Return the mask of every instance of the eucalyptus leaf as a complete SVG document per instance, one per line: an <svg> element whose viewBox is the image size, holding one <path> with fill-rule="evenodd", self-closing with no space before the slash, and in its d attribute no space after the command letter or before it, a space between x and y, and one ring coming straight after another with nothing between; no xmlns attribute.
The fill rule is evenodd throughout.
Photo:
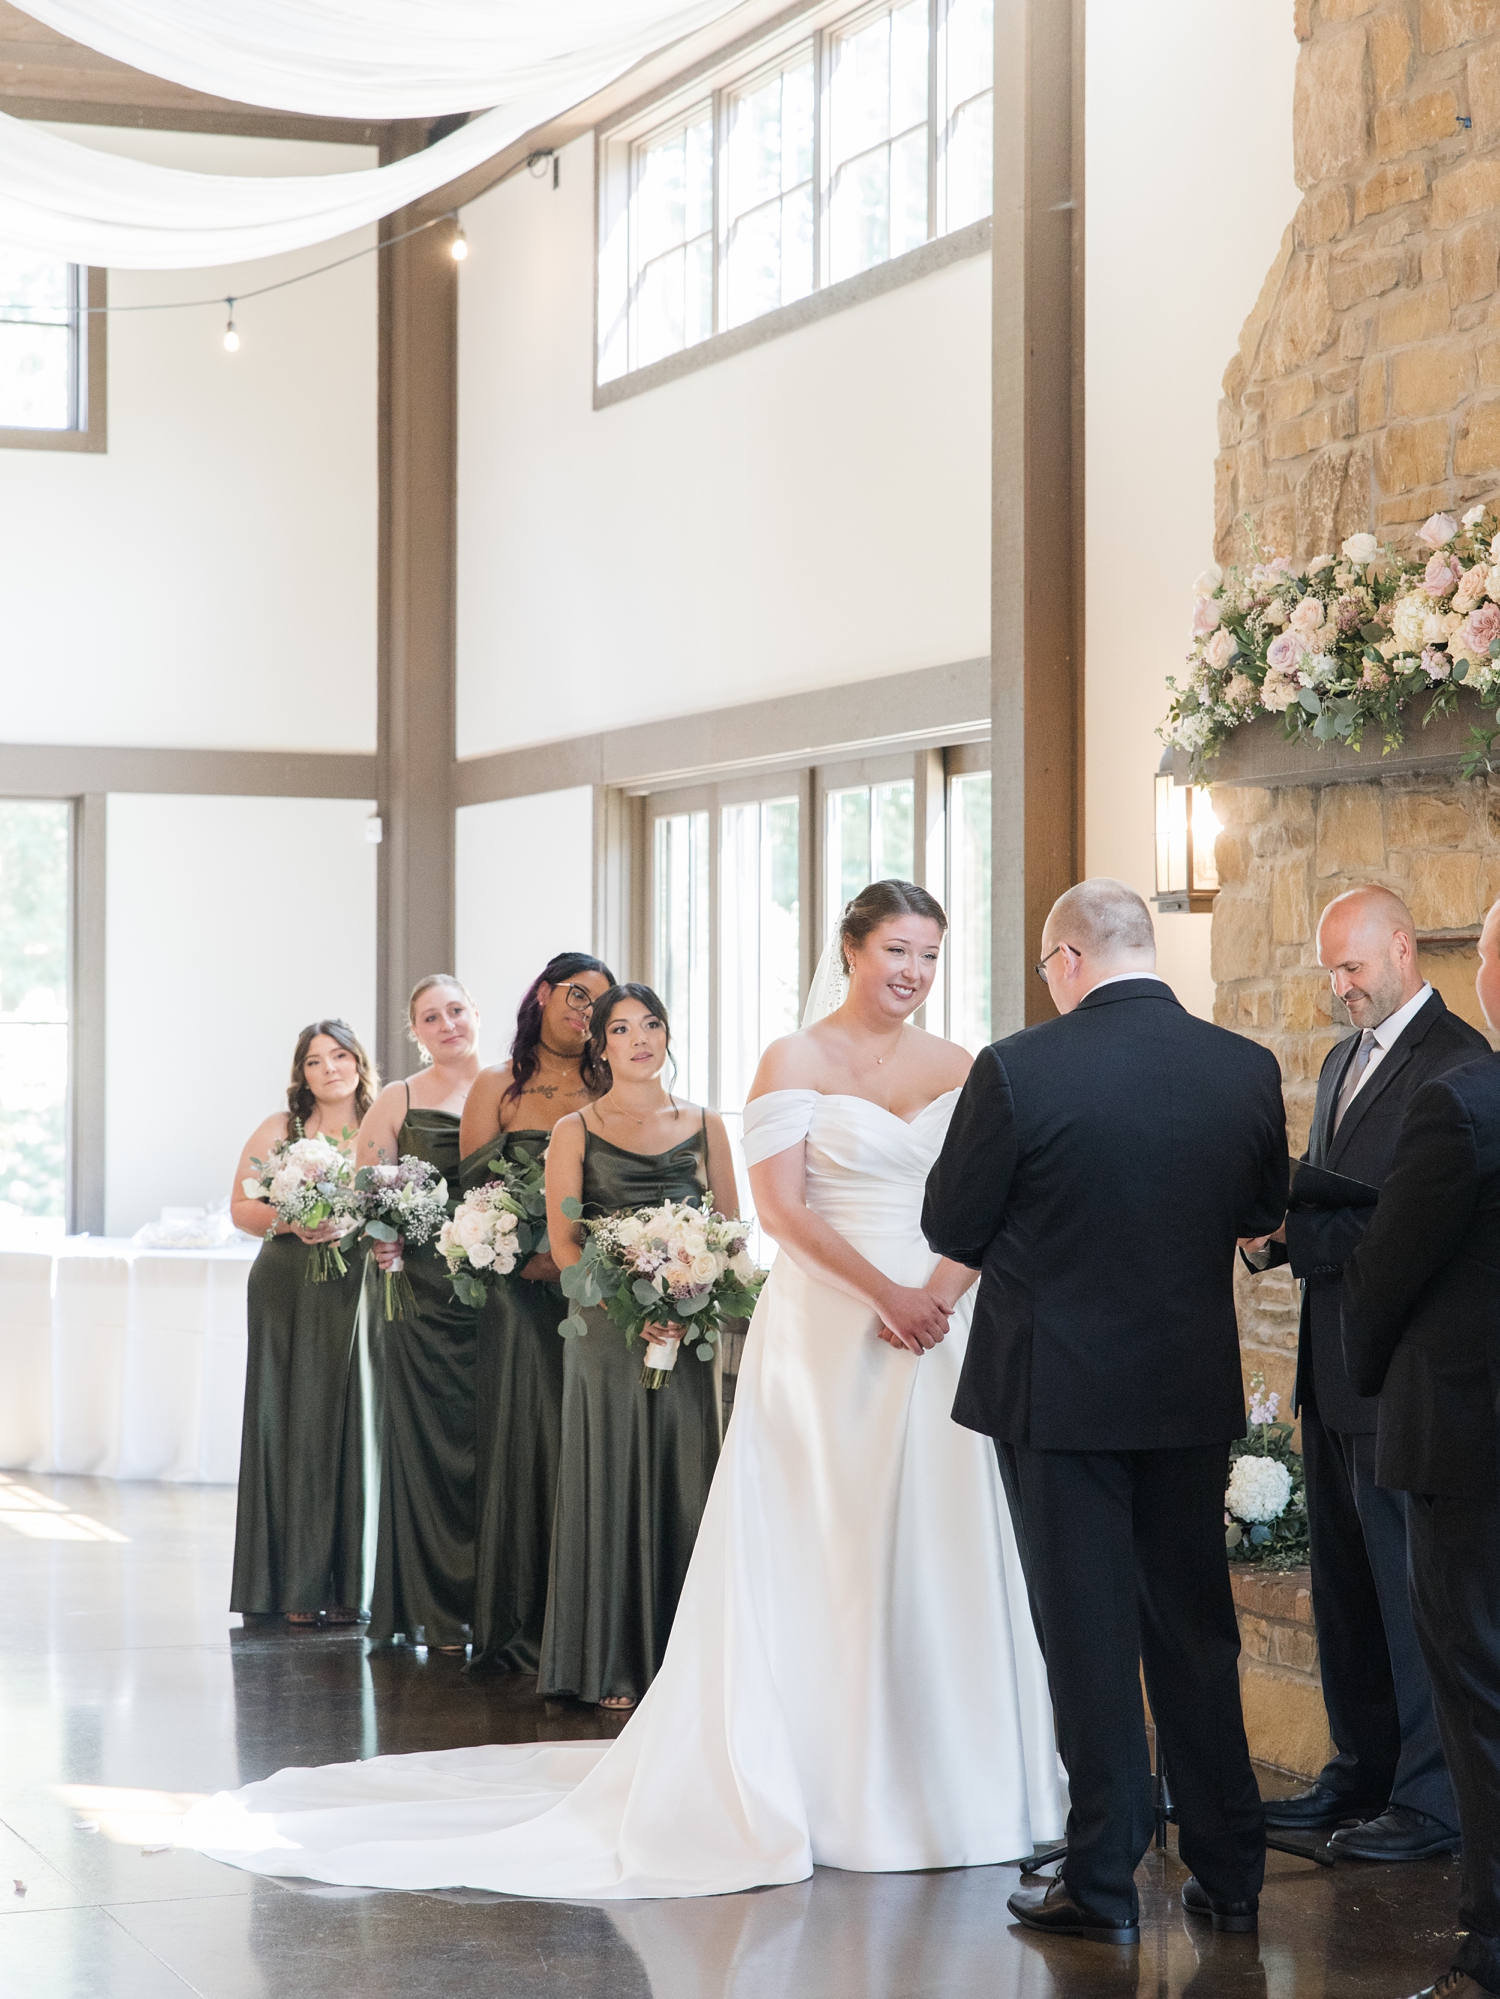
<svg viewBox="0 0 1500 1999"><path fill-rule="evenodd" d="M1460 659L1455 661L1452 667L1452 679L1461 682L1467 679L1469 671L1470 663L1467 659Z"/></svg>
<svg viewBox="0 0 1500 1999"><path fill-rule="evenodd" d="M692 1315L705 1310L712 1301L710 1293L706 1292L696 1298L674 1301L677 1310L685 1316Z"/></svg>
<svg viewBox="0 0 1500 1999"><path fill-rule="evenodd" d="M393 1226L379 1219L370 1219L365 1224L365 1234L378 1241L387 1242L398 1241L400 1232Z"/></svg>
<svg viewBox="0 0 1500 1999"><path fill-rule="evenodd" d="M643 1278L637 1278L632 1285L632 1291L637 1302L648 1308L656 1305L659 1301L658 1295L651 1283Z"/></svg>
<svg viewBox="0 0 1500 1999"><path fill-rule="evenodd" d="M578 1197L572 1195L563 1198L560 1205L562 1213L570 1220L580 1220L583 1216L583 1204Z"/></svg>
<svg viewBox="0 0 1500 1999"><path fill-rule="evenodd" d="M714 1352L713 1346L707 1343L698 1344L695 1350L697 1358L702 1362L708 1362L712 1360Z"/></svg>
<svg viewBox="0 0 1500 1999"><path fill-rule="evenodd" d="M1315 716L1320 715L1322 706L1321 700L1315 689L1308 687L1304 687L1299 691L1298 702L1306 711Z"/></svg>

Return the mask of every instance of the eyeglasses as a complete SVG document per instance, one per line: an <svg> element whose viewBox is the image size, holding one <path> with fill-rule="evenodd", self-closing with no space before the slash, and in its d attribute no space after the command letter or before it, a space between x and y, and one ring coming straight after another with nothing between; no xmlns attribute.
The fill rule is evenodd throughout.
<svg viewBox="0 0 1500 1999"><path fill-rule="evenodd" d="M1047 983L1047 965L1052 957L1060 951L1067 950L1077 950L1066 943L1060 943L1044 956L1042 960L1034 965L1033 969L1036 975L1043 983Z"/></svg>
<svg viewBox="0 0 1500 1999"><path fill-rule="evenodd" d="M585 988L577 984L570 984L565 991L565 998L568 1005L578 1011L591 1012L594 1002L594 996Z"/></svg>

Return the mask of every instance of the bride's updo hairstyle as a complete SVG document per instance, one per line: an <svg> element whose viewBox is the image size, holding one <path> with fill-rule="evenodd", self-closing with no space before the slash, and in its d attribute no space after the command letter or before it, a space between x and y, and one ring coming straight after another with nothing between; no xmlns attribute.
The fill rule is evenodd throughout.
<svg viewBox="0 0 1500 1999"><path fill-rule="evenodd" d="M671 1034L668 1014L659 997L649 986L641 983L624 983L612 986L595 1001L590 1018L590 1037L580 1062L582 1082L594 1095L601 1095L609 1091L613 1081L606 1053L606 1032L615 1007L624 999L636 1000L661 1021L665 1033L670 1060Z"/></svg>
<svg viewBox="0 0 1500 1999"><path fill-rule="evenodd" d="M580 952L564 952L554 956L528 988L518 1008L516 1030L510 1053L512 1080L501 1101L519 1100L525 1087L539 1068L538 1046L541 1036L543 1005L539 990L544 985L553 990L587 972L601 974L613 988L614 976L609 967L592 955Z"/></svg>
<svg viewBox="0 0 1500 1999"><path fill-rule="evenodd" d="M846 905L838 929L840 959L846 975L852 970L849 961L850 948L858 949L876 928L893 919L906 915L914 915L934 921L945 934L949 922L942 907L928 891L909 881L888 879L871 883Z"/></svg>
<svg viewBox="0 0 1500 1999"><path fill-rule="evenodd" d="M421 1043L415 1031L415 1021L418 1002L427 991L435 987L444 987L460 994L477 1016L478 1010L472 996L455 975L448 973L425 975L413 986L409 999L407 1037L417 1047L423 1064L430 1064L432 1060L430 1053Z"/></svg>

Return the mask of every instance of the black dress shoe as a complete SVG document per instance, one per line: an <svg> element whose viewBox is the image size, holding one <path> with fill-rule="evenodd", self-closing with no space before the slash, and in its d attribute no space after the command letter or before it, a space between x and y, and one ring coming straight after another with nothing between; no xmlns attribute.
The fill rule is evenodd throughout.
<svg viewBox="0 0 1500 1999"><path fill-rule="evenodd" d="M1413 1999L1496 1999L1490 1988L1483 1986L1469 1974L1454 1968L1437 1980L1433 1985L1423 1989Z"/></svg>
<svg viewBox="0 0 1500 1999"><path fill-rule="evenodd" d="M1404 1805L1391 1805L1378 1817L1332 1834L1328 1843L1330 1853L1339 1859L1352 1858L1380 1862L1409 1862L1460 1852L1460 1834L1431 1816Z"/></svg>
<svg viewBox="0 0 1500 1999"><path fill-rule="evenodd" d="M1337 1826L1347 1821L1370 1815L1382 1806L1362 1806L1359 1802L1334 1791L1320 1782L1315 1782L1309 1789L1289 1796L1265 1801L1264 1814L1267 1827L1291 1830L1310 1830Z"/></svg>
<svg viewBox="0 0 1500 1999"><path fill-rule="evenodd" d="M1211 1919L1213 1930L1231 1933L1247 1933L1256 1929L1258 1921L1258 1897L1237 1901L1215 1901L1193 1876L1183 1886L1181 1898L1183 1906L1190 1914Z"/></svg>
<svg viewBox="0 0 1500 1999"><path fill-rule="evenodd" d="M1009 1896L1007 1906L1014 1917L1026 1927L1045 1933L1113 1945L1139 1944L1140 1934L1137 1923L1113 1924L1092 1915L1075 1902L1060 1878L1019 1888Z"/></svg>

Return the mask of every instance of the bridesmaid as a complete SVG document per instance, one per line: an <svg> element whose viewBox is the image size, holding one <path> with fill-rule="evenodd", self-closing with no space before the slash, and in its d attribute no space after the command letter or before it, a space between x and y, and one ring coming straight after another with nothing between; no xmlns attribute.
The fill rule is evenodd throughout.
<svg viewBox="0 0 1500 1999"><path fill-rule="evenodd" d="M564 1342L561 1457L538 1691L616 1709L630 1708L643 1695L661 1663L721 1443L720 1366L683 1358L660 1391L642 1385L642 1344L629 1346L601 1308L587 1311L588 1335ZM673 1098L661 1082L671 1046L666 1010L648 986L612 986L595 1004L582 1075L598 1099L556 1124L547 1156L548 1225L553 1257L564 1268L580 1259L583 1230L561 1213L563 1200L575 1196L593 1216L713 1192L716 1209L733 1218L739 1209L729 1141L719 1116Z"/></svg>
<svg viewBox="0 0 1500 1999"><path fill-rule="evenodd" d="M546 1251L533 1255L517 1278L490 1289L479 1312L476 1369L476 1580L472 1668L536 1673L544 1618L557 1473L564 1343L556 1331L568 1308L557 1285L558 1267ZM581 1073L593 1003L614 981L607 967L588 954L567 951L552 958L521 1000L509 1061L482 1071L465 1104L460 1131L462 1185L467 1190L490 1179L491 1158L523 1161L541 1154L557 1121L591 1100Z"/></svg>
<svg viewBox="0 0 1500 1999"><path fill-rule="evenodd" d="M313 1231L279 1222L270 1205L244 1197L242 1182L277 1144L293 1135L322 1136L347 1150L377 1088L369 1059L351 1029L340 1019L322 1019L302 1029L294 1049L286 1111L271 1115L251 1135L240 1158L231 1201L232 1220L245 1233L266 1237L250 1274L247 1299L249 1338L231 1608L244 1614L283 1614L292 1625L355 1622L362 1613L363 1473L362 1402L354 1363L357 1317L364 1257L349 1248L347 1277L305 1282L310 1247L335 1238L331 1224Z"/></svg>
<svg viewBox="0 0 1500 1999"><path fill-rule="evenodd" d="M378 1642L404 1637L443 1652L463 1653L473 1613L475 1506L474 1310L457 1302L435 1238L424 1245L374 1243L363 1309L379 1393L378 1523L370 1634ZM480 1069L477 1047L479 1016L471 997L454 976L440 973L419 981L409 1000L408 1034L420 1049L423 1066L413 1077L386 1086L360 1125L356 1155L360 1167L410 1154L432 1162L447 1180L451 1203L458 1197L460 1113ZM385 1322L379 1303L377 1269L388 1266L400 1254L417 1300L414 1319Z"/></svg>

